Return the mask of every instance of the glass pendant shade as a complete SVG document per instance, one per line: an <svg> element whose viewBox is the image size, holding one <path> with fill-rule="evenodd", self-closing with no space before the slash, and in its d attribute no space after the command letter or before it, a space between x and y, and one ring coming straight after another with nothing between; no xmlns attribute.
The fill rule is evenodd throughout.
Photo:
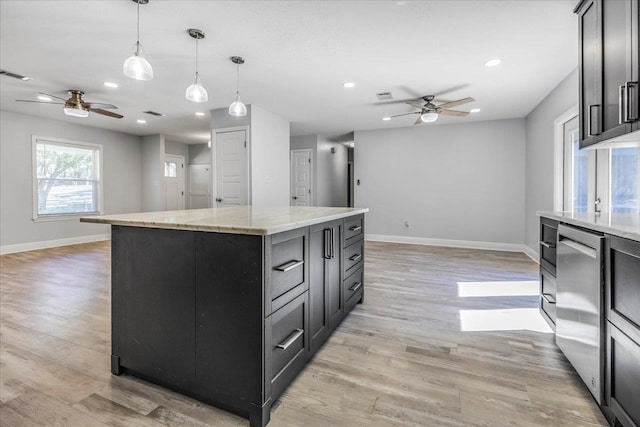
<svg viewBox="0 0 640 427"><path fill-rule="evenodd" d="M198 73L197 73L193 84L188 87L185 94L186 99L195 102L208 102L208 94L205 88L203 87Z"/></svg>
<svg viewBox="0 0 640 427"><path fill-rule="evenodd" d="M245 116L247 115L247 109L245 105L240 99L239 93L237 93L236 96L235 100L229 107L228 111L229 115L236 116L236 117Z"/></svg>
<svg viewBox="0 0 640 427"><path fill-rule="evenodd" d="M438 119L438 114L435 112L428 112L421 115L421 119L422 121L427 123L434 122Z"/></svg>
<svg viewBox="0 0 640 427"><path fill-rule="evenodd" d="M128 77L138 80L153 80L153 70L149 62L145 59L142 45L138 42L134 45L135 49L133 55L126 59L123 65L123 74Z"/></svg>
<svg viewBox="0 0 640 427"><path fill-rule="evenodd" d="M63 110L64 110L64 114L68 116L84 118L89 116L89 111L84 109L74 108L64 107Z"/></svg>

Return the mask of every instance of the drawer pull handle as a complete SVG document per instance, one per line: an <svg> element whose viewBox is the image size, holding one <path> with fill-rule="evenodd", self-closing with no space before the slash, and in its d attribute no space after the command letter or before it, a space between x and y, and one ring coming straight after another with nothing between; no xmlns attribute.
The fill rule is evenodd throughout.
<svg viewBox="0 0 640 427"><path fill-rule="evenodd" d="M542 296L546 301L547 303L552 304L556 304L555 298L554 298L552 294L544 293L543 292Z"/></svg>
<svg viewBox="0 0 640 427"><path fill-rule="evenodd" d="M356 254L350 257L349 258L350 261L356 262L360 260L362 256L361 254Z"/></svg>
<svg viewBox="0 0 640 427"><path fill-rule="evenodd" d="M288 262L277 267L274 269L282 272L286 272L303 265L304 264L304 260L296 261L297 260L293 260L289 262Z"/></svg>
<svg viewBox="0 0 640 427"><path fill-rule="evenodd" d="M303 335L304 331L303 329L296 329L285 341L277 345L276 347L283 350L287 350L287 348L291 346L299 337Z"/></svg>
<svg viewBox="0 0 640 427"><path fill-rule="evenodd" d="M348 229L351 231L360 231L362 228L362 226L358 225L354 226L352 226Z"/></svg>
<svg viewBox="0 0 640 427"><path fill-rule="evenodd" d="M551 244L543 241L540 241L540 244L545 247L549 249L553 249L557 247L556 246L555 244Z"/></svg>
<svg viewBox="0 0 640 427"><path fill-rule="evenodd" d="M349 289L349 291L354 292L355 292L362 286L362 282L358 281L360 282L355 282Z"/></svg>

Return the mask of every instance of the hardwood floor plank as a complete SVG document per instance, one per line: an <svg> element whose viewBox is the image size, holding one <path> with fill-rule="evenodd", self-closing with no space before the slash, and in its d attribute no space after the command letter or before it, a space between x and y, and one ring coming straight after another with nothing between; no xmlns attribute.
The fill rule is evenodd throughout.
<svg viewBox="0 0 640 427"><path fill-rule="evenodd" d="M511 295L461 296L461 289L481 285L490 290L492 281L516 287L522 282L538 281L538 266L523 254L504 252L365 242L365 303L356 307L277 402L272 410L270 426L363 426L367 427L408 426L527 426L607 426L606 422L588 391L553 340L553 335L524 328L512 330L508 321L480 331L466 330L461 320L467 310L480 315L501 309L537 309L537 295ZM248 426L247 420L128 375L118 377L110 375L110 243L102 242L0 256L0 426L62 425L79 426Z"/></svg>

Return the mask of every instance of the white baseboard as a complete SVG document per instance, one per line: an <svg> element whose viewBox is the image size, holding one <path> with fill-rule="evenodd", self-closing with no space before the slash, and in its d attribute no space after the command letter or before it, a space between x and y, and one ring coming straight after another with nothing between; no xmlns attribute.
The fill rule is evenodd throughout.
<svg viewBox="0 0 640 427"><path fill-rule="evenodd" d="M49 248L63 246L109 240L111 237L110 233L85 236L81 236L70 238L32 242L20 244L8 245L0 246L0 255Z"/></svg>
<svg viewBox="0 0 640 427"><path fill-rule="evenodd" d="M536 263L539 264L539 255L536 251L525 245L524 244L524 248L523 252Z"/></svg>
<svg viewBox="0 0 640 427"><path fill-rule="evenodd" d="M385 235L365 234L365 240L372 241L421 245L478 249L514 252L522 252L526 253L526 246L521 244L517 244L493 242L469 241L462 240L440 239Z"/></svg>

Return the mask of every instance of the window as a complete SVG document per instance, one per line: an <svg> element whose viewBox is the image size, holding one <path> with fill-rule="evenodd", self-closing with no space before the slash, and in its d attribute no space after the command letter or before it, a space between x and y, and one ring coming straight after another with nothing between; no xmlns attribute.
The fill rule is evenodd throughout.
<svg viewBox="0 0 640 427"><path fill-rule="evenodd" d="M595 184L594 175L592 169L595 165L593 162L594 152L579 149L578 117L575 117L564 123L563 155L563 172L564 176L563 180L564 184L563 192L564 196L563 210L571 212L587 212L589 203L589 192L592 191Z"/></svg>
<svg viewBox="0 0 640 427"><path fill-rule="evenodd" d="M34 220L59 219L73 215L80 215L101 213L102 207L101 199L102 192L101 169L102 146L92 144L59 140L34 136L32 146L33 153L34 199L34 209L33 216Z"/></svg>
<svg viewBox="0 0 640 427"><path fill-rule="evenodd" d="M169 162L165 161L164 166L164 176L167 177L177 177L177 163L173 162Z"/></svg>
<svg viewBox="0 0 640 427"><path fill-rule="evenodd" d="M612 148L610 151L610 211L613 213L633 213L637 214L640 212L638 200L639 178L640 173L638 148Z"/></svg>

